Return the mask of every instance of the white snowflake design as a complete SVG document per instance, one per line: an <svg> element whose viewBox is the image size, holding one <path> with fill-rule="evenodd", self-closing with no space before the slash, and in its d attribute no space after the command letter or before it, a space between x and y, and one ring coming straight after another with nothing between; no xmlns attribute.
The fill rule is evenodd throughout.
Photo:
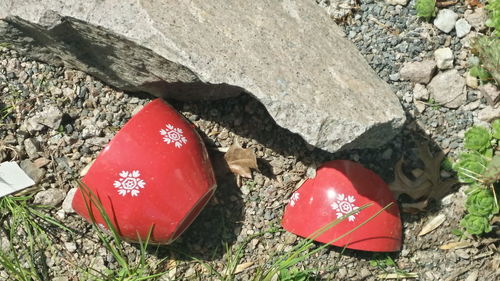
<svg viewBox="0 0 500 281"><path fill-rule="evenodd" d="M187 143L187 138L183 136L183 130L179 128L176 128L170 124L166 124L166 129L162 129L161 128L160 133L163 137L163 141L168 144L173 143L175 143L174 144L176 148L180 148L182 145Z"/></svg>
<svg viewBox="0 0 500 281"><path fill-rule="evenodd" d="M290 199L290 204L292 207L295 206L296 203L300 197L300 193L296 192L294 193L293 193Z"/></svg>
<svg viewBox="0 0 500 281"><path fill-rule="evenodd" d="M114 187L118 189L118 195L124 196L129 193L135 197L140 193L140 189L144 188L146 184L140 177L140 172L137 170L130 172L126 171L122 171L119 175L120 179L114 182Z"/></svg>
<svg viewBox="0 0 500 281"><path fill-rule="evenodd" d="M343 194L338 194L336 197L336 201L330 205L336 212L337 219L359 208L354 204L353 204L356 200L354 196L347 196ZM351 222L355 220L355 216L358 214L356 213L349 216L347 220Z"/></svg>

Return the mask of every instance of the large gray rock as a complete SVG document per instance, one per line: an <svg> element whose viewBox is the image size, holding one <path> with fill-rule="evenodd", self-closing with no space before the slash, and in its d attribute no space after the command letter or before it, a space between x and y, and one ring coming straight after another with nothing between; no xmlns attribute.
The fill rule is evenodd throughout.
<svg viewBox="0 0 500 281"><path fill-rule="evenodd" d="M279 125L299 134L310 144L329 151L350 148L362 148L379 146L394 136L405 120L402 108L390 89L374 72L323 10L310 1L227 1L101 0L75 1L45 0L1 0L0 5L0 38L23 50L34 58L52 63L63 63L82 70L124 90L145 91L158 96L180 99L223 97L238 94L244 91L256 97L266 108Z"/></svg>

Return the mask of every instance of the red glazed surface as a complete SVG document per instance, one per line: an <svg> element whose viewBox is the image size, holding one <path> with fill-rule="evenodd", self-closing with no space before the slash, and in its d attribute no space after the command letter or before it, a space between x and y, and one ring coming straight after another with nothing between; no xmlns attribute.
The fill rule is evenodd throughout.
<svg viewBox="0 0 500 281"><path fill-rule="evenodd" d="M386 183L376 174L357 163L345 160L337 160L325 163L317 171L316 178L308 180L293 194L285 210L282 223L283 227L288 231L307 238L317 230L347 213L368 203L374 204L347 218L338 224L329 229L314 240L324 243L328 243L367 220L391 202L395 204L390 207L352 233L331 244L336 246L359 250L369 251L388 252L400 250L402 232L398 206Z"/></svg>
<svg viewBox="0 0 500 281"><path fill-rule="evenodd" d="M157 99L147 104L143 109L130 119L103 150L82 180L98 197L111 220L123 238L130 241L145 241L152 226L154 226L150 242L164 244L172 242L188 227L212 196L216 186L214 175L206 150L200 137L185 119L161 99ZM75 211L90 221L89 213L81 192L77 190L72 204ZM95 206L91 208L98 224L106 225Z"/></svg>

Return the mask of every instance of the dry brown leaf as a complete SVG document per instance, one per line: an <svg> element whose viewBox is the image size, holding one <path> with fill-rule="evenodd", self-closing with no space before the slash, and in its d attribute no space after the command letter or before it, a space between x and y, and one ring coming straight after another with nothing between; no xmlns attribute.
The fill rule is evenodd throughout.
<svg viewBox="0 0 500 281"><path fill-rule="evenodd" d="M418 236L422 236L431 232L436 229L445 221L446 217L444 214L440 214L430 220L423 226L421 231L419 232Z"/></svg>
<svg viewBox="0 0 500 281"><path fill-rule="evenodd" d="M395 171L395 180L390 184L390 188L397 199L401 194L406 194L412 198L412 199L417 200L427 195L428 195L431 183L427 179L424 175L420 176L414 181L411 180L404 174L402 166L405 158L401 158L396 164L394 169Z"/></svg>
<svg viewBox="0 0 500 281"><path fill-rule="evenodd" d="M458 3L458 0L437 0L436 3L436 7L437 7L441 8L450 6L454 5Z"/></svg>
<svg viewBox="0 0 500 281"><path fill-rule="evenodd" d="M255 263L253 262L247 262L240 264L236 266L236 268L234 272L234 274L236 274L240 273L244 271L250 267Z"/></svg>
<svg viewBox="0 0 500 281"><path fill-rule="evenodd" d="M480 2L478 1L480 0L466 0L466 4L472 7L477 7L479 8L483 6L484 5Z"/></svg>
<svg viewBox="0 0 500 281"><path fill-rule="evenodd" d="M441 250L445 250L460 249L470 247L474 245L470 242L464 241L459 241L457 242L452 242L445 244L441 246L440 247Z"/></svg>
<svg viewBox="0 0 500 281"><path fill-rule="evenodd" d="M424 142L417 142L418 156L424 164L424 169L418 173L413 174L417 176L415 180L408 178L403 171L403 167L404 158L400 159L395 166L395 180L389 185L396 198L403 194L408 195L418 203L429 199L440 200L451 191L453 186L458 183L455 178L451 178L444 180L441 179L441 163L446 154L442 150L435 155L431 154L428 144ZM426 205L427 203L422 203L422 205Z"/></svg>
<svg viewBox="0 0 500 281"><path fill-rule="evenodd" d="M427 143L418 142L418 157L423 161L424 165L424 175L431 183L431 189L429 197L436 200L440 200L441 199L452 191L453 186L454 186L459 182L454 178L450 178L443 181L441 178L441 164L445 156L445 152L439 151L436 156L432 154L429 147Z"/></svg>
<svg viewBox="0 0 500 281"><path fill-rule="evenodd" d="M254 151L251 149L244 149L238 144L233 144L225 154L224 157L230 169L234 174L247 178L252 178L251 169L258 169L256 157Z"/></svg>

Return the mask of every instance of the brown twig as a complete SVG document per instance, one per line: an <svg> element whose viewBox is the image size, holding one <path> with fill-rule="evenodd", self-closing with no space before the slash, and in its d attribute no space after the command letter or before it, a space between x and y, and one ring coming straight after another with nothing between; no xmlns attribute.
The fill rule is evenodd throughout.
<svg viewBox="0 0 500 281"><path fill-rule="evenodd" d="M436 7L443 8L441 7L446 7L454 5L458 3L458 0L447 0L443 1L437 0L436 3Z"/></svg>

